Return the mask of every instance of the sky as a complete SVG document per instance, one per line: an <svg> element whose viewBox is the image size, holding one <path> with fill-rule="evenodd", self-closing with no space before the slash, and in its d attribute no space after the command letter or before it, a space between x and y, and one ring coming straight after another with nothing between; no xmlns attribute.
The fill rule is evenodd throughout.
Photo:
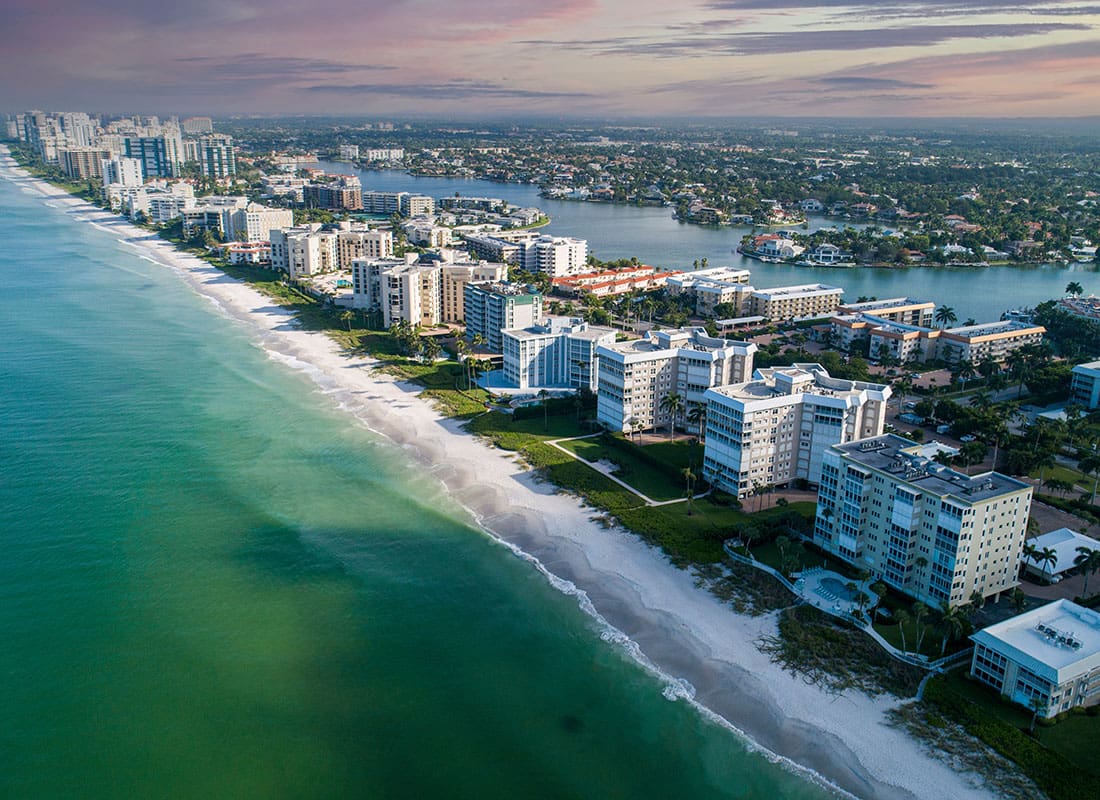
<svg viewBox="0 0 1100 800"><path fill-rule="evenodd" d="M84 110L97 112L412 115L465 118L508 115L647 118L676 116L909 117L1053 117L1100 115L1100 0L538 0L331 0L316 4L294 0L5 0L0 36L0 109Z"/></svg>

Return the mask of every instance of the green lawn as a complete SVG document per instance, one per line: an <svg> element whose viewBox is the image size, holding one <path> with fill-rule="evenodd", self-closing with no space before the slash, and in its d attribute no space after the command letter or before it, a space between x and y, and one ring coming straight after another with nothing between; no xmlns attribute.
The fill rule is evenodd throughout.
<svg viewBox="0 0 1100 800"><path fill-rule="evenodd" d="M560 442L562 446L589 462L608 461L617 465L615 476L654 500L661 501L683 498L686 494L686 484L682 479L673 481L669 472L678 473L682 467L677 466L677 461L667 462L667 470L658 468L632 452L632 447L616 447L603 444L599 438ZM658 444L643 448L663 460L666 455L679 456L678 450L688 450L686 444L675 451L669 449L654 451ZM695 491L699 491L701 487L697 480ZM688 459L684 456L683 460L685 467ZM696 447L697 455L701 455L701 451Z"/></svg>
<svg viewBox="0 0 1100 800"><path fill-rule="evenodd" d="M1096 744L1100 739L1100 716L1092 717L1082 713L1072 713L1052 724L1036 726L1037 741L1045 748L1060 755L1080 769L1100 778L1100 761L1096 756ZM969 666L949 672L943 676L934 679L953 694L974 704L985 714L1016 729L1026 731L1030 725L1032 714L1021 706L1005 701L991 688L966 677Z"/></svg>
<svg viewBox="0 0 1100 800"><path fill-rule="evenodd" d="M1043 480L1056 479L1073 483L1090 492L1094 482L1094 478L1060 464L1057 464L1052 467L1045 468L1042 472ZM1029 476L1037 479L1039 476L1039 470L1034 470Z"/></svg>

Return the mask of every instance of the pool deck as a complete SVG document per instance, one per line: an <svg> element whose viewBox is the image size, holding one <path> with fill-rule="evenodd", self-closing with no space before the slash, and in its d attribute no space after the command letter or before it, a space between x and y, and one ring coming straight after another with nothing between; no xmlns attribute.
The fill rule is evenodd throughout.
<svg viewBox="0 0 1100 800"><path fill-rule="evenodd" d="M842 614L850 614L858 609L859 604L849 596L848 591L844 588L851 580L838 573L819 567L812 567L796 575L795 589L806 602L816 607ZM867 602L865 608L872 604Z"/></svg>

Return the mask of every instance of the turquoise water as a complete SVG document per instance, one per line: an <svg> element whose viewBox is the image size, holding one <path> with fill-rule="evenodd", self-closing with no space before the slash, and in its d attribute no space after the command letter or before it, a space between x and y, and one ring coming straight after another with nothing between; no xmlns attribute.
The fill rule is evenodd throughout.
<svg viewBox="0 0 1100 800"><path fill-rule="evenodd" d="M818 798L826 793L742 746L738 739L685 704L664 699L662 681L638 667L620 647L602 642L597 624L528 564L468 525L432 481L422 478L400 450L348 421L309 381L269 360L244 327L226 318L169 270L140 258L109 234L74 220L0 178L0 279L0 612L0 798L661 797Z"/></svg>
<svg viewBox="0 0 1100 800"><path fill-rule="evenodd" d="M410 191L436 197L453 196L456 191L465 195L501 197L514 205L540 207L553 218L546 232L587 238L591 252L603 260L637 257L645 263L677 269L690 269L694 261L707 257L709 266L732 265L752 270L752 283L761 288L819 282L845 288L845 299L852 301L863 295L879 298L909 296L953 306L961 322L972 316L977 321L997 320L1003 311L1062 296L1067 282L1079 281L1087 294L1100 294L1100 267L1094 264L972 268L915 267L892 269L841 269L797 267L784 264L767 264L742 257L733 251L749 228L710 228L673 221L670 208L646 207L540 199L537 186L427 177L412 177L400 171L357 171L348 163L322 162L323 168L335 172L357 172L365 188L386 191ZM813 217L811 227L835 224L830 220Z"/></svg>

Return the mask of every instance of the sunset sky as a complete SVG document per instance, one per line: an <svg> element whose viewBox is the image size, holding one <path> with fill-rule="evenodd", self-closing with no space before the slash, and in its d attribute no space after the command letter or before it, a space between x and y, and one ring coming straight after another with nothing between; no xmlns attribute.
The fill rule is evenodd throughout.
<svg viewBox="0 0 1100 800"><path fill-rule="evenodd" d="M184 0L164 4L133 0L7 0L0 35L0 110L29 108L226 114L237 112L485 116L503 114L648 117L653 116L1079 116L1100 114L1100 0L948 0L856 2L845 0L709 0L677 3L666 0L448 0L333 0L320 4L283 0Z"/></svg>

